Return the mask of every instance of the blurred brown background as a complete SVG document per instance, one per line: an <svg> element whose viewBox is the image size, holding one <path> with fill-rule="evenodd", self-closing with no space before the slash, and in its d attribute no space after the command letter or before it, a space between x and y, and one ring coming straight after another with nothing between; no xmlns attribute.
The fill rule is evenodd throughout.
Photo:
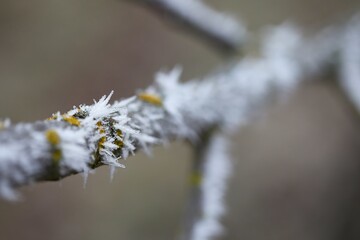
<svg viewBox="0 0 360 240"><path fill-rule="evenodd" d="M170 68L179 63L185 68L184 79L203 75L218 65L224 63L224 58L202 42L174 28L146 9L123 1L107 0L0 0L0 117L9 117L14 121L32 121L45 118L57 110L65 111L81 103L89 103L114 89L116 98L131 96L136 89L145 87L152 82L154 73L163 67ZM221 239L268 240L325 240L360 239L360 120L354 113L331 81L331 77L325 77L306 85L285 104L272 107L264 119L259 119L241 130L233 139L234 172L227 197L229 209L224 222L228 232ZM18 203L11 203L0 200L0 240L32 239L41 240L104 239L108 240L123 239L174 239L180 229L187 188L187 172L190 166L192 154L191 149L183 143L177 142L166 148L156 148L152 159L140 153L126 161L127 169L120 169L110 184L108 170L105 166L89 177L87 187L83 189L81 176L70 177L58 183L43 183L21 189L24 201ZM251 31L258 31L261 27L292 20L309 30L318 29L327 24L345 19L360 8L360 4L352 0L269 0L265 1L235 0L211 1L207 2L246 21Z"/></svg>

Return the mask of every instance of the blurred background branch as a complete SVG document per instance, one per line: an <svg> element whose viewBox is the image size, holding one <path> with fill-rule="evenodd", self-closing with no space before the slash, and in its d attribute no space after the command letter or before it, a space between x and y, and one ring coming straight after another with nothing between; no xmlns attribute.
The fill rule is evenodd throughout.
<svg viewBox="0 0 360 240"><path fill-rule="evenodd" d="M143 4L147 7L156 10L160 16L166 16L172 18L179 26L184 26L193 33L201 37L218 48L218 49L228 53L234 51L238 51L240 46L246 41L246 30L244 25L233 17L215 10L200 0L185 0L181 1L173 0L136 0L131 2Z"/></svg>

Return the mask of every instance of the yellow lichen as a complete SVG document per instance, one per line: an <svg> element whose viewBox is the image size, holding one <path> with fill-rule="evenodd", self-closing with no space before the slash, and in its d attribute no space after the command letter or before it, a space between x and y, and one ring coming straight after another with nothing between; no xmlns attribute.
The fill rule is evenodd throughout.
<svg viewBox="0 0 360 240"><path fill-rule="evenodd" d="M102 122L100 121L99 120L96 124L100 133L103 134L105 133L105 128L103 126Z"/></svg>
<svg viewBox="0 0 360 240"><path fill-rule="evenodd" d="M60 144L61 140L60 136L59 135L56 130L52 129L50 129L45 132L45 133L47 141L52 145L52 159L54 163L58 163L60 160L62 156L62 154L61 150L58 145Z"/></svg>
<svg viewBox="0 0 360 240"><path fill-rule="evenodd" d="M157 106L162 106L163 104L162 99L158 96L156 95L143 92L144 93L140 93L136 96L143 101L144 101Z"/></svg>
<svg viewBox="0 0 360 240"><path fill-rule="evenodd" d="M118 139L114 141L114 144L118 146L120 148L122 148L124 145L123 141L119 139ZM120 138L122 138L122 131L119 129L116 130L116 135Z"/></svg>
<svg viewBox="0 0 360 240"><path fill-rule="evenodd" d="M105 136L104 136L100 138L98 142L98 147L99 149L103 149L104 148L104 144L106 141L107 140Z"/></svg>
<svg viewBox="0 0 360 240"><path fill-rule="evenodd" d="M202 181L202 177L201 173L200 173L196 171L194 172L190 175L190 184L193 186L200 186Z"/></svg>
<svg viewBox="0 0 360 240"><path fill-rule="evenodd" d="M115 140L114 143L116 145L120 148L122 148L124 145L123 141L119 140Z"/></svg>
<svg viewBox="0 0 360 240"><path fill-rule="evenodd" d="M122 137L122 131L119 129L117 129L116 132L117 136Z"/></svg>
<svg viewBox="0 0 360 240"><path fill-rule="evenodd" d="M57 119L57 115L53 114L52 116L46 119L46 120L51 121L52 120L56 120Z"/></svg>
<svg viewBox="0 0 360 240"><path fill-rule="evenodd" d="M62 156L61 150L59 149L54 149L52 154L52 158L55 163L59 162Z"/></svg>
<svg viewBox="0 0 360 240"><path fill-rule="evenodd" d="M65 114L62 116L64 121L65 121L72 125L76 126L80 126L80 121L76 118L73 116L69 116Z"/></svg>
<svg viewBox="0 0 360 240"><path fill-rule="evenodd" d="M59 135L56 130L52 129L48 129L50 130L47 130L45 134L46 136L47 141L52 145L55 146L59 144L61 140Z"/></svg>
<svg viewBox="0 0 360 240"><path fill-rule="evenodd" d="M6 127L6 125L4 121L0 121L0 131L5 129Z"/></svg>

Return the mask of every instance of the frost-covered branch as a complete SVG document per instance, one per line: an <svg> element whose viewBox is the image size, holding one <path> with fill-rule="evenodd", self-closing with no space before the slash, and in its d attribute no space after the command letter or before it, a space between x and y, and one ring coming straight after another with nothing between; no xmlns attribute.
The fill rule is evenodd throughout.
<svg viewBox="0 0 360 240"><path fill-rule="evenodd" d="M137 0L134 2L138 2L147 4L154 9L164 12L178 21L185 24L188 28L201 35L213 43L220 46L225 47L225 49L236 50L239 46L245 42L246 36L246 30L243 24L242 24L233 17L223 13L221 13L211 8L200 0Z"/></svg>
<svg viewBox="0 0 360 240"><path fill-rule="evenodd" d="M354 105L358 112L360 113L360 16L356 16L348 25L345 30L343 34L343 40L341 43L342 45L340 53L340 62L341 66L340 75L342 81L340 81L341 85L345 91L349 99Z"/></svg>
<svg viewBox="0 0 360 240"><path fill-rule="evenodd" d="M258 58L246 58L232 66L209 75L201 80L194 80L184 83L179 82L181 69L178 67L168 73L158 73L155 78L155 83L132 98L109 104L111 94L90 106L81 105L64 114L56 113L50 119L33 123L22 123L9 126L3 125L3 129L0 133L0 194L7 198L16 198L14 188L41 180L58 180L66 176L77 173L87 173L91 169L104 165L115 167L123 167L122 160L139 149L147 150L153 145L176 139L188 139L195 142L201 133L215 126L227 130L243 124L261 111L274 96L287 96L306 76L325 71L326 67L336 63L336 54L341 48L342 33L347 29L327 29L312 38L304 38L296 28L289 24L285 24L268 31L263 40L262 56Z"/></svg>
<svg viewBox="0 0 360 240"><path fill-rule="evenodd" d="M187 209L185 223L185 230L181 239L202 240L212 239L218 236L223 232L223 228L220 222L222 217L226 211L225 200L224 200L227 187L227 181L229 177L231 169L230 152L228 140L224 134L217 132L210 131L202 137L202 140L196 144L196 159L193 163L193 168L190 177L190 196Z"/></svg>

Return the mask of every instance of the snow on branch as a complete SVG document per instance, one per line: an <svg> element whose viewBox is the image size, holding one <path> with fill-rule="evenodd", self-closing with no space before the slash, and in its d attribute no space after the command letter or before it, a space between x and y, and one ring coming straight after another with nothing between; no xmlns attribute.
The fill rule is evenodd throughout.
<svg viewBox="0 0 360 240"><path fill-rule="evenodd" d="M226 130L233 129L249 120L253 115L259 113L274 96L287 96L306 76L322 71L332 63L339 49L338 32L327 29L311 39L304 38L296 28L289 24L284 24L268 31L263 40L262 56L258 58L246 58L237 64L198 80L194 80L184 83L179 82L181 68L177 67L168 73L160 72L155 77L155 83L146 89L137 93L134 97L109 104L112 93L103 97L92 105L81 105L63 114L55 113L49 119L33 123L3 124L0 134L0 195L9 199L16 198L15 188L38 181L51 180L58 180L69 175L79 173L88 173L91 169L104 165L115 167L123 167L122 160L139 149L148 150L151 146L176 139L188 139L196 142L199 134L215 126Z"/></svg>
<svg viewBox="0 0 360 240"><path fill-rule="evenodd" d="M246 27L233 17L229 15L219 12L211 8L200 0L138 0L135 2L145 3L154 8L165 12L177 20L186 24L189 28L198 33L210 41L226 48L226 49L235 50L245 42L246 38Z"/></svg>
<svg viewBox="0 0 360 240"><path fill-rule="evenodd" d="M223 227L220 221L226 210L224 200L227 187L227 183L231 170L231 164L229 144L227 137L220 132L215 131L211 133L201 142L196 145L196 150L198 157L195 161L193 170L190 178L192 186L192 192L188 208L187 228L182 239L203 240L212 239L220 235L223 231Z"/></svg>
<svg viewBox="0 0 360 240"><path fill-rule="evenodd" d="M342 81L340 81L341 85L347 94L347 95L356 108L359 113L360 111L360 15L353 18L348 25L345 30L343 34L343 40L341 43L342 45L340 53L340 64L341 68L340 75Z"/></svg>

